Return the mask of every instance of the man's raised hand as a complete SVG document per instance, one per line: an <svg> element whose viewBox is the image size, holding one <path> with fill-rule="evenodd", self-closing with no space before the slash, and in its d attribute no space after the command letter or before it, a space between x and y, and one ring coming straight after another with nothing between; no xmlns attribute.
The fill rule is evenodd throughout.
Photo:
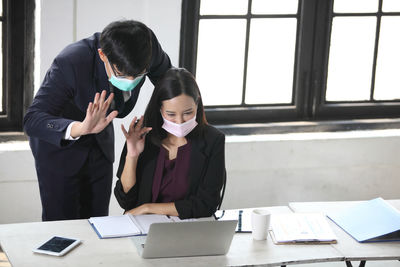
<svg viewBox="0 0 400 267"><path fill-rule="evenodd" d="M106 92L104 89L101 94L97 93L94 98L94 101L89 103L86 113L86 116L83 122L77 122L72 125L71 133L71 137L75 138L84 135L91 134L95 134L100 132L118 115L118 111L113 111L106 116L108 109L113 99L114 95L112 92L106 100Z"/></svg>

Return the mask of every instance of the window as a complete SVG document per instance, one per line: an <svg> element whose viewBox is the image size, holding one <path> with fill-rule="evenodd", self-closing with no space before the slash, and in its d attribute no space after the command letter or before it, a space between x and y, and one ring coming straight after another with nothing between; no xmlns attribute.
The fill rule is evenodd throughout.
<svg viewBox="0 0 400 267"><path fill-rule="evenodd" d="M1 78L0 89L0 131L21 131L23 116L33 97L33 68L34 46L34 15L35 1L29 0L0 0L1 46L0 60L2 61L0 74Z"/></svg>
<svg viewBox="0 0 400 267"><path fill-rule="evenodd" d="M181 33L180 64L195 74L200 87L208 119L211 123L220 124L284 121L337 120L399 117L400 110L400 39L396 31L400 26L400 2L396 0L195 0L183 0Z"/></svg>

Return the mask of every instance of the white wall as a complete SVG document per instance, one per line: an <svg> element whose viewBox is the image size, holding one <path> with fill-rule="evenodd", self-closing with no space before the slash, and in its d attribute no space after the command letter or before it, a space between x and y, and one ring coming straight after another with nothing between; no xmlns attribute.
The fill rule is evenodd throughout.
<svg viewBox="0 0 400 267"><path fill-rule="evenodd" d="M226 151L228 178L226 197L223 203L228 207L247 207L269 205L285 205L290 201L324 201L369 199L380 196L387 199L400 199L400 165L398 160L400 156L400 130L382 130L380 131L369 131L334 133L307 133L241 137L232 136L227 138Z"/></svg>
<svg viewBox="0 0 400 267"><path fill-rule="evenodd" d="M226 145L226 162L228 173L227 188L223 206L227 208L285 204L289 201L367 199L377 196L388 198L399 198L399 153L400 135L399 131L376 131L367 135L363 132L336 134L297 134L239 137L228 137ZM41 0L40 75L42 79L53 59L63 47L75 40L87 37L96 31L100 31L111 21L123 18L140 20L153 29L165 51L169 54L174 65L178 64L181 5L181 0L116 0L112 1L100 0ZM41 216L40 200L33 160L29 147L26 142L21 144L0 144L0 223L31 221L39 221ZM142 113L146 102L152 90L151 84L147 83L142 90L141 102L127 119L114 121L116 136L116 166L123 143L123 137L119 129L121 123L127 124L132 117ZM110 210L110 214L120 214L121 210L112 195Z"/></svg>
<svg viewBox="0 0 400 267"><path fill-rule="evenodd" d="M91 35L95 32L101 32L104 27L114 20L127 19L133 19L141 21L151 28L155 33L163 48L170 56L173 64L177 65L179 56L179 36L180 32L181 0L117 0L113 1L103 0L41 0L41 25L40 48L41 52L40 65L40 80L42 80L53 59L64 47L70 43L87 37Z"/></svg>

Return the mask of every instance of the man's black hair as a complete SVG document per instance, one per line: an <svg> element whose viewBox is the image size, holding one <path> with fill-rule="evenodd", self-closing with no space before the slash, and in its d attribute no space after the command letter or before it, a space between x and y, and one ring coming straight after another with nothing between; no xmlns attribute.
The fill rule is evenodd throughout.
<svg viewBox="0 0 400 267"><path fill-rule="evenodd" d="M112 68L116 67L119 72L126 76L137 76L146 70L148 70L150 64L152 52L151 33L150 29L144 24L140 22L132 20L122 20L113 22L106 26L102 32L100 38L100 46L103 52L107 57Z"/></svg>

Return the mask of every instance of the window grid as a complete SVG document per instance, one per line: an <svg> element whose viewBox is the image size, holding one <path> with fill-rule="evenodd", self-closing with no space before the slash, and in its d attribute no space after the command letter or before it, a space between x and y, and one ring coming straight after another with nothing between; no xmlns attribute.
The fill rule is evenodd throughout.
<svg viewBox="0 0 400 267"><path fill-rule="evenodd" d="M338 17L368 17L373 16L377 18L376 26L375 39L374 52L372 69L370 95L370 99L367 101L327 101L325 97L326 87L324 91L323 98L326 103L344 103L342 104L351 103L355 104L360 103L398 103L400 100L375 100L374 98L375 82L377 62L379 45L379 41L381 25L381 20L383 16L400 16L400 12L383 12L382 9L383 4L383 0L379 0L378 5L378 12L350 13L344 13L334 12L332 6L330 14L330 22L331 20L330 31L332 27L333 18ZM326 65L326 69L328 69L328 65Z"/></svg>
<svg viewBox="0 0 400 267"><path fill-rule="evenodd" d="M292 102L289 104L282 103L270 104L245 104L246 91L247 75L248 58L250 35L250 28L252 19L267 18L296 18L298 21L299 14L298 10L296 14L251 14L252 0L248 0L247 14L239 15L200 15L198 10L198 17L197 24L199 24L200 20L211 19L246 19L246 36L245 41L244 62L242 92L241 105L225 105L221 106L217 105L207 105L206 108L216 108L221 107L225 108L246 107L260 107L283 106L289 106L294 104L295 91L293 87L292 94ZM196 73L196 66L195 64L193 70L192 68L193 73ZM294 70L295 68L296 63L295 61L294 66ZM196 47L197 45L197 39L196 41Z"/></svg>
<svg viewBox="0 0 400 267"><path fill-rule="evenodd" d="M3 105L0 115L0 131L22 131L23 116L33 99L33 72L34 50L34 19L35 1L27 0L1 0L3 4L2 29L2 35L3 75L2 79L3 89L3 95L1 100Z"/></svg>
<svg viewBox="0 0 400 267"><path fill-rule="evenodd" d="M380 21L382 16L399 16L400 12L382 12L382 0L379 0L379 8L377 12L367 13L333 13L333 0L299 0L297 15L268 15L250 14L251 0L248 3L247 15L199 15L200 0L183 0L182 5L181 43L179 65L196 74L196 64L198 25L199 19L236 18L247 18L245 56L244 64L247 64L249 44L249 32L252 18L293 17L297 18L297 30L293 79L292 104L267 104L245 105L244 100L246 91L247 65L244 66L242 105L206 106L207 119L212 123L217 124L256 123L284 121L344 120L382 118L398 118L400 113L400 100L377 100L373 99L374 93L375 76L379 41ZM375 44L371 44L373 50L371 72L371 80L368 84L369 101L326 101L326 95L330 42L333 18L347 16L375 16L378 20L375 30Z"/></svg>
<svg viewBox="0 0 400 267"><path fill-rule="evenodd" d="M0 12L1 12L0 19L1 26L0 29L2 32L0 41L1 43L1 48L2 48L0 52L2 54L1 59L2 57L2 61L1 63L3 67L2 68L3 72L0 74L1 80L0 78L1 85L0 104L0 116L5 114L6 110L5 111L6 97L6 93L4 83L4 72L5 68L4 63L4 47L5 41L4 41L6 37L4 27L4 18L5 14L4 9L5 5L4 0L0 0L1 1L3 2L2 5Z"/></svg>

